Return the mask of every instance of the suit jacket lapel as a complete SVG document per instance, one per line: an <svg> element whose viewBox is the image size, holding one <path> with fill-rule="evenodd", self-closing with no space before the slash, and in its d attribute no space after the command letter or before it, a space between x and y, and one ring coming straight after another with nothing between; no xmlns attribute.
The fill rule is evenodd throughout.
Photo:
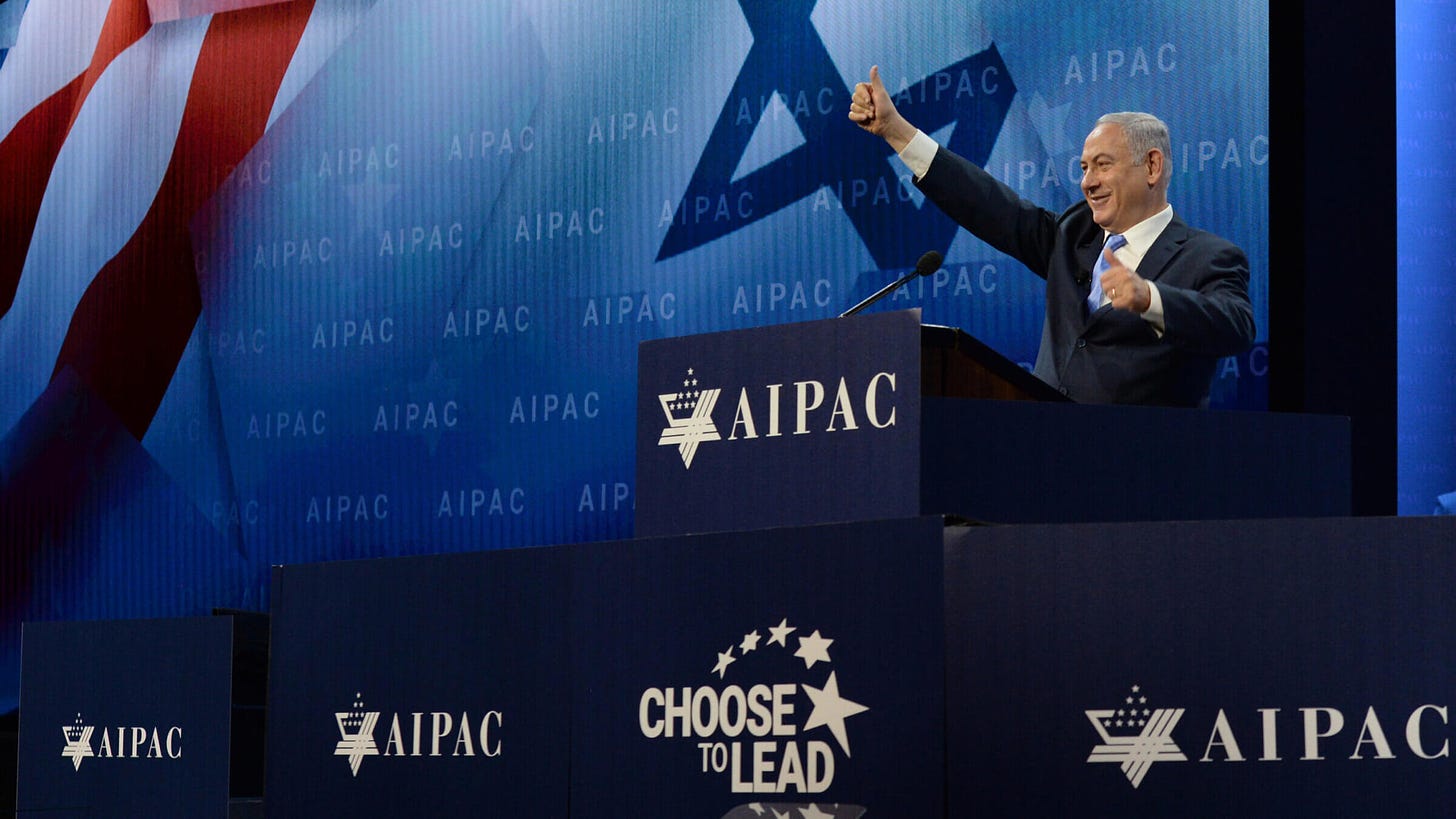
<svg viewBox="0 0 1456 819"><path fill-rule="evenodd" d="M1101 252L1105 237L1102 229L1094 224L1091 229L1083 238L1076 250L1076 256L1079 267L1073 274L1078 282L1084 277L1090 277ZM1090 324L1103 309L1087 312L1084 306L1082 312L1084 326ZM1087 294L1078 287L1075 292L1081 293L1082 301L1086 301Z"/></svg>
<svg viewBox="0 0 1456 819"><path fill-rule="evenodd" d="M1185 223L1175 216L1169 224L1153 243L1138 265L1137 274L1146 280L1157 280L1173 257L1189 237L1189 229Z"/></svg>
<svg viewBox="0 0 1456 819"><path fill-rule="evenodd" d="M1090 275L1100 253L1102 245L1102 232L1099 228L1094 234L1088 234L1078 246L1076 253L1080 269L1074 273L1079 278Z"/></svg>

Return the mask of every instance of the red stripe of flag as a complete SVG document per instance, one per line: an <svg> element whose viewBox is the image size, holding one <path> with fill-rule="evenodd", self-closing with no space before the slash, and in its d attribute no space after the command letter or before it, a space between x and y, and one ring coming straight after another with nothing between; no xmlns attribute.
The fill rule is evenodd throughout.
<svg viewBox="0 0 1456 819"><path fill-rule="evenodd" d="M110 5L89 68L24 115L0 144L0 179L7 180L8 194L0 200L0 291L0 318L7 313L14 300L48 181L62 146L91 89L117 56L144 36L149 27L145 0L119 0Z"/></svg>
<svg viewBox="0 0 1456 819"><path fill-rule="evenodd" d="M200 312L200 298L188 231L188 222L263 135L276 94L312 11L314 0L298 1L215 15L202 44L170 164L148 214L120 252L102 267L75 309L51 378L69 365L105 400L138 439L142 439L167 388Z"/></svg>

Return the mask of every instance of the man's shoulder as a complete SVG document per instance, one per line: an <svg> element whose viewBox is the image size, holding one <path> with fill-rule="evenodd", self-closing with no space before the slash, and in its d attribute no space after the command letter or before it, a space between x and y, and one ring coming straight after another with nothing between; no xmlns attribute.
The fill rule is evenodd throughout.
<svg viewBox="0 0 1456 819"><path fill-rule="evenodd" d="M1162 238L1172 239L1191 249L1195 249L1201 253L1214 254L1233 252L1241 256L1245 253L1238 245L1216 233L1190 226L1175 214L1172 220L1162 233Z"/></svg>
<svg viewBox="0 0 1456 819"><path fill-rule="evenodd" d="M1077 201L1062 211L1057 220L1058 226L1064 231L1074 236L1101 229L1093 221L1090 207L1084 199L1079 198Z"/></svg>

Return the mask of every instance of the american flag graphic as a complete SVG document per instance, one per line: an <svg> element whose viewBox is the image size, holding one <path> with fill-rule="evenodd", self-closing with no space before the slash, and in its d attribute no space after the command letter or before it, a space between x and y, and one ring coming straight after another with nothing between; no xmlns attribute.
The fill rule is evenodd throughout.
<svg viewBox="0 0 1456 819"><path fill-rule="evenodd" d="M0 202L0 307L4 310L0 339L22 332L48 352L23 375L47 381L71 367L139 440L145 434L199 315L200 301L188 230L189 220L263 134L276 96L315 3L302 0L154 25L144 0L34 0L23 17L17 45L2 75L7 106L25 93L36 100L26 111L5 112L15 119L0 145L0 176L11 181L11 193ZM51 253L56 242L91 242L93 237L65 235L65 216L44 221L49 201L53 211L82 195L101 208L116 190L146 201L129 233L100 266L33 264L33 255ZM144 153L167 156L164 166L133 158ZM100 149L62 165L64 152ZM64 284L30 281L29 275L65 277ZM75 25L77 12L89 25Z"/></svg>

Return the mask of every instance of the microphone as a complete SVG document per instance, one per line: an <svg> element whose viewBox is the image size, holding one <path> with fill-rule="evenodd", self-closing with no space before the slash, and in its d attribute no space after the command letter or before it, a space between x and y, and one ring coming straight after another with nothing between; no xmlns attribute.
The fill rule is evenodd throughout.
<svg viewBox="0 0 1456 819"><path fill-rule="evenodd" d="M917 277L930 275L941 267L943 260L942 254L936 251L929 251L921 256L913 270L842 313L838 316L841 318L856 314L888 295L904 284Z"/></svg>

